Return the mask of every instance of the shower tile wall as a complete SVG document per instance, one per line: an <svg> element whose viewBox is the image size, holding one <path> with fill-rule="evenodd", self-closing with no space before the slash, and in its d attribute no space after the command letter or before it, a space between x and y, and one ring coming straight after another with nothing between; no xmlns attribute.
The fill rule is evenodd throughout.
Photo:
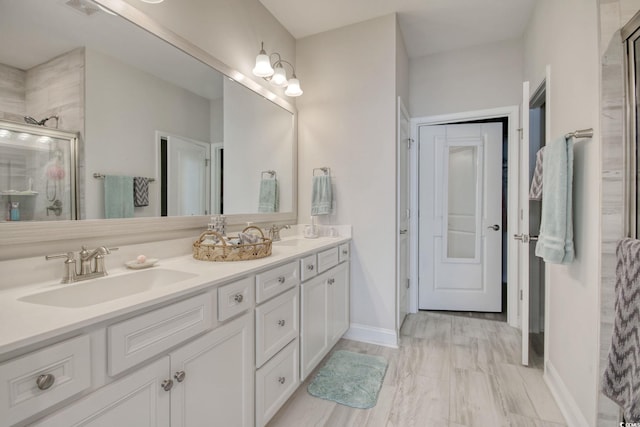
<svg viewBox="0 0 640 427"><path fill-rule="evenodd" d="M78 147L79 159L83 159L84 112L85 64L84 48L78 48L44 63L24 71L0 64L0 118L22 122L23 116L32 116L38 120L53 115L60 116L58 129L79 132L80 136ZM46 206L50 203L43 197L38 197L36 202L35 211L39 213L35 218L46 219ZM4 219L6 215L6 203L0 203L0 218ZM80 161L79 168L79 177L83 176L84 162ZM84 194L84 184L81 180L79 194ZM47 123L48 128L55 125L55 119ZM41 194L45 194L45 189L39 189L33 188ZM84 201L79 199L80 207L84 206Z"/></svg>
<svg viewBox="0 0 640 427"><path fill-rule="evenodd" d="M624 52L619 29L626 24L640 8L640 0L599 0L601 77L601 156L602 160L601 251L600 329L600 373L604 369L607 359L613 327L615 294L614 290L616 261L615 252L617 241L625 235L624 217L626 208L624 193L624 119L624 64L623 60ZM603 427L618 425L619 408L610 400L599 392L597 425Z"/></svg>

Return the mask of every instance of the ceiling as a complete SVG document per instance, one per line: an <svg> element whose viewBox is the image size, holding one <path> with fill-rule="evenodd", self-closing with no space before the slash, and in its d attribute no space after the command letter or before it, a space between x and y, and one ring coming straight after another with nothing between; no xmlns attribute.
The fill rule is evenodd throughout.
<svg viewBox="0 0 640 427"><path fill-rule="evenodd" d="M516 38L520 37L523 33L536 0L329 0L259 0L292 35L297 39L392 13L397 11L403 36L410 57L414 58L440 52Z"/></svg>

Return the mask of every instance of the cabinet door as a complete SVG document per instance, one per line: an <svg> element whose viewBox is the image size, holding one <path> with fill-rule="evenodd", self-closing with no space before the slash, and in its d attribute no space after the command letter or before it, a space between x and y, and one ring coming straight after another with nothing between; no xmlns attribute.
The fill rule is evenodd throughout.
<svg viewBox="0 0 640 427"><path fill-rule="evenodd" d="M304 380L324 356L328 348L328 342L327 340L329 328L328 319L328 295L327 276L323 274L301 285L301 301L302 305L301 312L301 379Z"/></svg>
<svg viewBox="0 0 640 427"><path fill-rule="evenodd" d="M171 397L171 427L197 427L202 426L219 427L250 427L254 423L254 318L252 312L210 332L170 354L171 362L171 375L174 382Z"/></svg>
<svg viewBox="0 0 640 427"><path fill-rule="evenodd" d="M33 425L40 427L68 427L72 426L95 427L169 427L170 419L170 391L165 391L161 385L168 378L169 370L169 358L165 357L121 379L109 384Z"/></svg>
<svg viewBox="0 0 640 427"><path fill-rule="evenodd" d="M329 272L330 274L327 280L329 307L328 305L329 319L329 333L328 344L330 348L342 337L349 327L349 267L349 263L344 263Z"/></svg>

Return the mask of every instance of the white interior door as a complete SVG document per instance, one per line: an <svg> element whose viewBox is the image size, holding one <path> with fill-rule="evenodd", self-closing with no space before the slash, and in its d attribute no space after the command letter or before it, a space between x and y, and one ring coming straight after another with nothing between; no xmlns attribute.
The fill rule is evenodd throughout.
<svg viewBox="0 0 640 427"><path fill-rule="evenodd" d="M520 312L522 339L522 365L528 365L529 347L529 254L530 250L529 241L529 188L530 184L529 175L529 134L530 130L529 121L530 113L529 109L530 91L530 83L527 81L523 83L523 97L521 109L522 114L521 121L521 137L522 141L520 153L519 172L519 222L518 227L519 233L513 237L521 242L518 252L518 288L520 292Z"/></svg>
<svg viewBox="0 0 640 427"><path fill-rule="evenodd" d="M209 176L210 144L173 136L167 136L167 212L169 216L205 215L209 213Z"/></svg>
<svg viewBox="0 0 640 427"><path fill-rule="evenodd" d="M410 131L410 119L408 113L399 98L398 107L398 139L397 143L398 155L398 210L397 214L398 220L398 272L397 295L398 306L397 307L397 328L400 329L408 311L409 303L409 288L410 284L409 271L409 220L410 216L409 205L409 151L411 146Z"/></svg>
<svg viewBox="0 0 640 427"><path fill-rule="evenodd" d="M481 124L467 124L423 126L419 129L419 309L500 312L502 303L501 292L501 263L502 183L502 123L485 123Z"/></svg>

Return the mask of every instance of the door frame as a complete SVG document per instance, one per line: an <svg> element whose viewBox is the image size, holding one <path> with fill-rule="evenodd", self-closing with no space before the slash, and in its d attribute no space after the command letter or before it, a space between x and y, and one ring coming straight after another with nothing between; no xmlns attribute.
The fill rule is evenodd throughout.
<svg viewBox="0 0 640 427"><path fill-rule="evenodd" d="M519 154L520 146L519 128L520 118L520 107L515 105L510 106L448 114L411 118L411 138L418 143L418 130L420 126L447 124L453 124L470 121L506 117L508 121L508 193L507 232L510 237L514 232L514 224L517 232ZM507 256L507 321L509 325L515 327L519 327L518 305L517 254L518 248L513 239L508 239ZM418 150L411 150L409 162L411 163L409 184L411 213L418 212L418 172L419 162ZM410 233L410 277L418 278L418 233ZM418 292L419 284L410 287L410 312L414 313L418 312ZM410 226L412 230L418 230L418 215L412 214L410 218Z"/></svg>
<svg viewBox="0 0 640 427"><path fill-rule="evenodd" d="M400 206L401 189L400 176L403 172L400 167L400 150L404 149L403 141L401 139L401 132L400 123L403 116L408 119L409 128L408 131L409 139L407 151L407 163L408 185L407 189L408 193L409 219L410 232L408 237L409 241L409 250L407 255L409 259L408 276L409 283L416 287L417 284L412 282L412 274L411 236L413 228L411 228L413 214L412 199L413 194L411 184L412 176L412 156L414 143L412 119L399 95L397 98L397 108L396 163L397 174L396 175L396 281L396 336L400 337L400 329L402 325L399 318L400 314L400 288L406 284L401 283L400 252L400 245L399 247L401 223L400 219L402 214ZM411 312L411 296L409 296L409 307L407 307L407 312ZM411 294L411 288L409 288L406 293Z"/></svg>

